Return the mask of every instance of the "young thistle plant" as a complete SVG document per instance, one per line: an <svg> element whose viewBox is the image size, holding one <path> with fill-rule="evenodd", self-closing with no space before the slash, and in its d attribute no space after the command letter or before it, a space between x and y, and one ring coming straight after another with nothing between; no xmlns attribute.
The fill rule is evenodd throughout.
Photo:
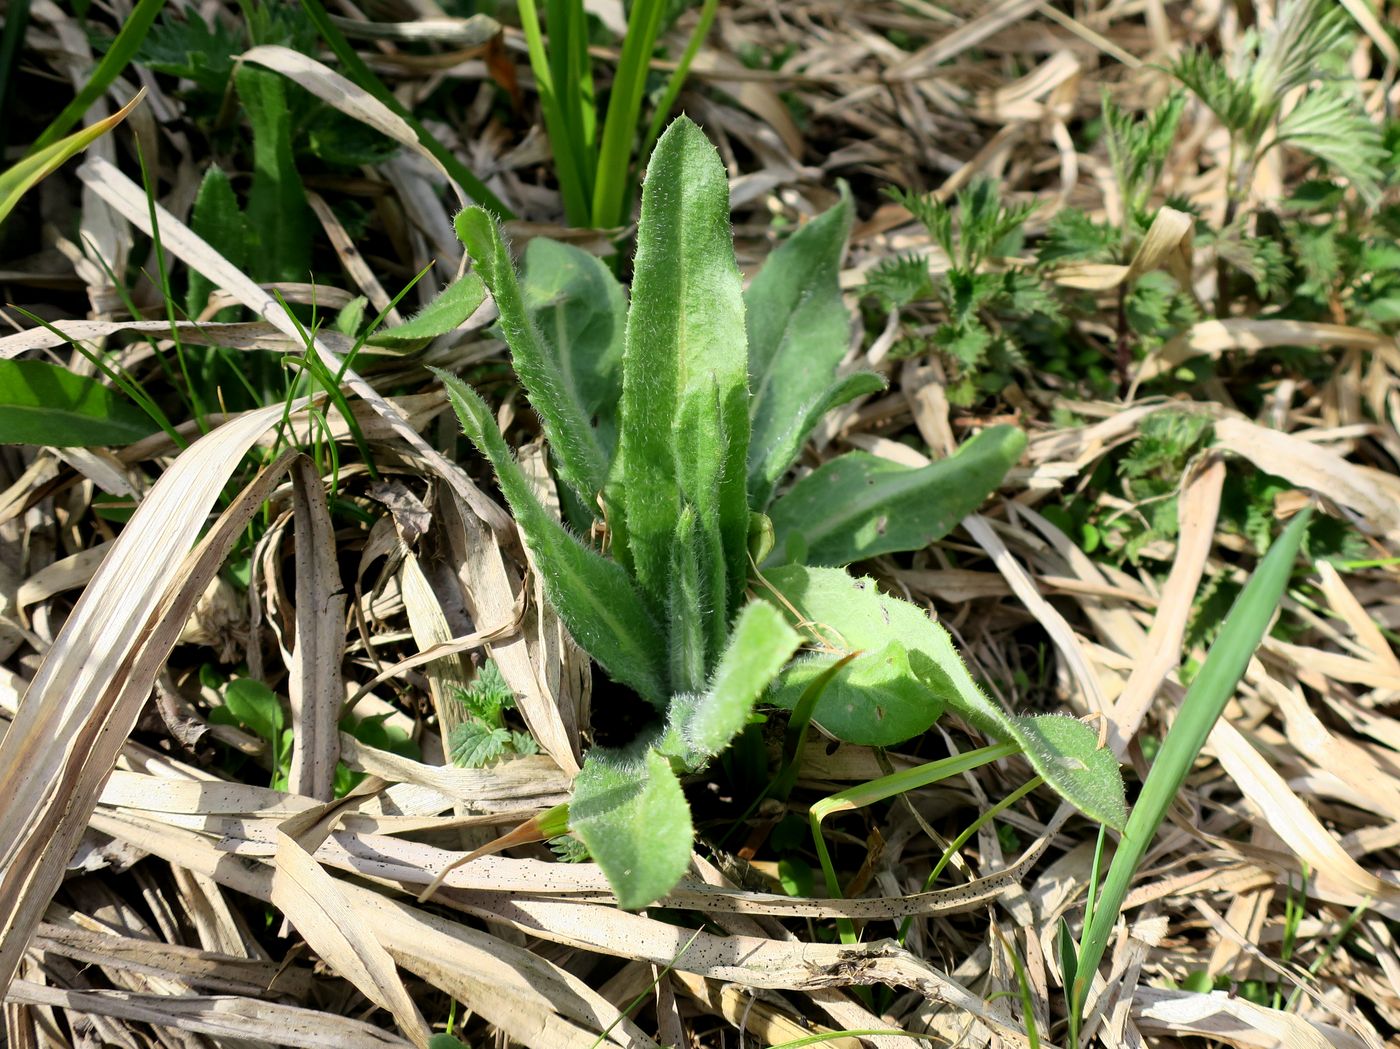
<svg viewBox="0 0 1400 1049"><path fill-rule="evenodd" d="M837 662L815 709L815 719L840 738L873 745L895 744L926 730L948 705L976 726L1015 743L1047 781L1092 817L1121 826L1124 790L1114 761L1095 747L1095 732L1070 718L1011 718L980 693L945 633L926 613L835 567L880 553L921 548L949 531L996 487L1025 444L1014 427L990 428L946 461L913 470L859 452L838 456L773 498L812 429L829 409L884 387L874 373L835 374L847 350L850 322L836 277L852 215L848 197L778 248L744 291L732 248L727 173L699 127L682 116L657 141L643 186L630 302L605 265L575 248L532 242L522 286L494 220L479 208L459 214L455 226L496 302L517 374L543 426L571 522L583 533L601 517L610 537L608 557L559 524L540 504L481 397L459 379L438 371L469 438L491 462L553 604L577 641L617 681L653 705L659 720L628 747L590 749L576 782L568 822L606 873L623 907L641 907L669 893L691 862L692 824L678 775L701 769L742 731L761 697L788 707Z"/></svg>

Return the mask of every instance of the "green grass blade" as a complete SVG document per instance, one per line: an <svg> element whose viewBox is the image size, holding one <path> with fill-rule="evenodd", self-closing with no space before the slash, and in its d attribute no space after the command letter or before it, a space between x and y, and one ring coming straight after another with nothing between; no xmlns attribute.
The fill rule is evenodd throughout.
<svg viewBox="0 0 1400 1049"><path fill-rule="evenodd" d="M537 91L568 221L571 225L588 226L591 218L591 191L594 162L581 151L581 137L577 130L581 117L571 114L571 101L575 99L568 78L568 66L562 56L571 48L568 41L570 20L556 0L550 0L550 38L548 51L535 0L518 0L518 8Z"/></svg>
<svg viewBox="0 0 1400 1049"><path fill-rule="evenodd" d="M669 78L651 119L646 136L637 155L643 157L649 156L652 149L660 134L685 82L694 59L708 34L718 11L718 0L704 0L696 26L676 67Z"/></svg>
<svg viewBox="0 0 1400 1049"><path fill-rule="evenodd" d="M630 161L651 59L667 3L663 0L637 0L631 7L627 31L609 99L600 146L592 209L593 225L599 228L610 228L624 224L629 216L625 213Z"/></svg>
<svg viewBox="0 0 1400 1049"><path fill-rule="evenodd" d="M42 150L31 150L27 156L0 174L0 223L4 220L27 191L77 153L85 149L104 134L122 122L145 95L143 88L132 100L114 114L64 138L53 142Z"/></svg>
<svg viewBox="0 0 1400 1049"><path fill-rule="evenodd" d="M1073 988L1070 1017L1076 1033L1089 985L1100 961L1137 868L1212 729L1238 685L1254 652L1261 642L1288 582L1312 512L1310 507L1297 515L1269 550L1230 611L1202 667L1183 699L1181 709L1156 757L1114 855L1081 946Z"/></svg>
<svg viewBox="0 0 1400 1049"><path fill-rule="evenodd" d="M741 284L732 246L727 177L717 152L697 125L682 116L662 136L651 159L644 187L623 365L621 465L627 541L638 584L658 608L666 604L675 523L684 504L697 508L705 552L723 551L703 569L708 578L727 581L713 588L718 600L712 613L726 622L741 602L748 563L747 543L750 518L746 488L746 453L748 438L746 342Z"/></svg>
<svg viewBox="0 0 1400 1049"><path fill-rule="evenodd" d="M322 36L345 68L346 75L410 125L423 145L441 164L470 197L502 220L516 218L514 212L502 202L453 154L404 107L358 55L342 33L331 21L320 0L301 0L303 8Z"/></svg>
<svg viewBox="0 0 1400 1049"><path fill-rule="evenodd" d="M131 61L140 47L153 21L164 5L165 0L139 0L131 12L123 19L121 28L86 84L30 146L25 157L33 157L60 140L83 116L95 101L101 97Z"/></svg>
<svg viewBox="0 0 1400 1049"><path fill-rule="evenodd" d="M456 233L471 254L477 272L490 288L500 314L500 326L510 348L513 365L545 429L560 477L573 489L585 505L592 507L607 478L609 457L600 442L590 416L569 373L533 325L511 259L495 220L482 208L468 208L455 218Z"/></svg>
<svg viewBox="0 0 1400 1049"><path fill-rule="evenodd" d="M662 710L667 699L664 668L659 665L663 634L641 600L625 570L579 542L544 510L505 442L489 409L476 392L456 377L435 369L469 438L490 461L525 539L537 556L548 596L576 640L614 679L630 687Z"/></svg>

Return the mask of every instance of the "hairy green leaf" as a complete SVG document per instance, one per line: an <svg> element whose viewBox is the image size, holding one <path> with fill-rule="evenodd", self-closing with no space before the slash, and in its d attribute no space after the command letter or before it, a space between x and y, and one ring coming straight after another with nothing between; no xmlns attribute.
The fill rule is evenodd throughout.
<svg viewBox="0 0 1400 1049"><path fill-rule="evenodd" d="M921 549L948 532L994 490L1025 448L1025 435L1012 425L989 428L963 445L953 456L921 468L911 468L862 452L851 452L829 461L799 481L770 507L776 538L776 548L781 552L793 534L802 536L810 564L839 565L889 552Z"/></svg>
<svg viewBox="0 0 1400 1049"><path fill-rule="evenodd" d="M743 300L729 221L728 180L717 152L696 124L681 116L662 135L651 158L643 188L633 287L624 350L621 449L626 541L638 584L658 607L667 602L672 536L683 504L696 507L705 553L721 556L701 570L703 576L726 580L712 614L727 619L739 605L747 572L748 503L745 478L748 435L746 339Z"/></svg>
<svg viewBox="0 0 1400 1049"><path fill-rule="evenodd" d="M791 432L809 417L808 406L830 387L835 370L849 347L851 318L842 301L838 277L840 261L850 229L853 211L849 192L843 184L840 202L796 232L770 255L744 294L748 337L751 435L749 451L749 489L754 505L761 506L770 488L766 476L777 465L770 462L775 446L800 445L807 435L805 430L791 440ZM779 467L779 474L791 464L791 457Z"/></svg>
<svg viewBox="0 0 1400 1049"><path fill-rule="evenodd" d="M619 406L622 385L621 366L626 322L627 302L626 293L603 260L574 246L542 238L534 238L525 249L522 288L526 308L549 353L554 357L563 386L594 429L605 463L610 463L616 450Z"/></svg>
<svg viewBox="0 0 1400 1049"><path fill-rule="evenodd" d="M686 713L677 727L690 752L707 756L717 756L742 731L756 702L795 651L801 639L776 608L765 602L753 602L746 606L736 621L728 646L720 660L709 689Z"/></svg>
<svg viewBox="0 0 1400 1049"><path fill-rule="evenodd" d="M488 407L470 387L452 375L435 369L469 438L494 466L501 487L527 543L537 557L548 596L576 640L614 679L628 686L664 711L666 696L663 635L623 568L580 542L544 510L506 444Z"/></svg>
<svg viewBox="0 0 1400 1049"><path fill-rule="evenodd" d="M408 351L421 349L433 339L457 329L479 308L485 297L485 290L481 278L474 273L469 273L451 283L416 314L404 323L377 331L365 341L373 345Z"/></svg>
<svg viewBox="0 0 1400 1049"><path fill-rule="evenodd" d="M629 909L644 907L672 890L690 864L693 833L689 809L680 785L666 758L652 750L638 754L595 747L589 751L574 785L574 796L569 806L570 829L583 841L611 883L621 907Z"/></svg>
<svg viewBox="0 0 1400 1049"><path fill-rule="evenodd" d="M918 607L881 593L872 579L856 579L838 569L789 566L765 572L765 580L782 599L773 598L806 637L814 651L791 664L780 676L773 699L778 706L793 707L813 681L851 652L860 653L833 676L816 702L813 718L841 740L882 747L899 743L927 729L943 713L945 697L924 683L910 666L909 649L922 649L939 662L956 664L968 687L973 687L945 632Z"/></svg>
<svg viewBox="0 0 1400 1049"><path fill-rule="evenodd" d="M454 765L463 768L485 768L501 757L511 743L511 733L505 728L492 725L478 718L473 717L459 723L453 727L449 737L449 754Z"/></svg>
<svg viewBox="0 0 1400 1049"><path fill-rule="evenodd" d="M455 221L456 233L471 255L476 269L490 289L500 314L500 324L519 378L544 427L559 475L586 506L591 506L606 481L609 457L591 423L591 418L559 356L551 351L532 321L505 244L495 220L486 210L474 206L458 214Z"/></svg>
<svg viewBox="0 0 1400 1049"><path fill-rule="evenodd" d="M256 250L250 254L251 274L257 280L306 282L309 278L313 227L304 189L294 162L291 115L288 108L285 83L282 75L246 64L234 73L238 94L252 125L253 173L246 209L248 227L256 241Z"/></svg>
<svg viewBox="0 0 1400 1049"><path fill-rule="evenodd" d="M806 685L846 653L860 653L832 678L816 705L814 718L840 739L868 745L892 745L925 730L947 706L984 733L1019 746L1037 771L1059 794L1089 816L1118 828L1126 818L1122 780L1111 752L1098 750L1096 734L1087 726L1063 716L1012 717L990 700L974 681L945 631L918 607L880 592L872 579L855 579L839 569L787 566L764 574L768 583L801 618L797 622L819 651L792 664L780 678L774 702L793 707Z"/></svg>
<svg viewBox="0 0 1400 1049"><path fill-rule="evenodd" d="M252 237L228 176L219 165L210 163L201 182L191 213L191 229L236 267L246 266L251 249ZM199 317L215 285L198 270L190 267L185 311L192 317ZM231 320L237 311L231 309L221 312L216 319Z"/></svg>
<svg viewBox="0 0 1400 1049"><path fill-rule="evenodd" d="M125 445L150 435L155 427L147 415L114 390L91 377L85 377L43 361L0 359L0 444L27 444L59 447Z"/></svg>
<svg viewBox="0 0 1400 1049"><path fill-rule="evenodd" d="M763 508L768 505L775 487L799 455L808 436L827 412L854 399L885 390L885 378L873 372L860 371L830 382L796 410L787 429L782 433L771 435L768 445L750 462L749 487L751 505Z"/></svg>

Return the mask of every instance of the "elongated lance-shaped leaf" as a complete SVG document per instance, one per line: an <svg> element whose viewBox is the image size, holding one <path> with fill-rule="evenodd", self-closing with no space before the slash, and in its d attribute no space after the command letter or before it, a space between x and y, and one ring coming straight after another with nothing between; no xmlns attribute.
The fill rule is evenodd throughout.
<svg viewBox="0 0 1400 1049"><path fill-rule="evenodd" d="M575 793L569 807L570 828L582 839L610 882L622 908L640 908L665 895L677 884L690 863L693 834L690 812L679 782L667 758L652 750L639 751L636 746L624 752L596 747L589 751L574 785Z"/></svg>
<svg viewBox="0 0 1400 1049"><path fill-rule="evenodd" d="M760 601L747 604L737 619L727 647L721 657L709 689L689 713L681 727L682 736L693 751L710 756L719 755L743 729L754 705L797 648L801 638L772 605Z"/></svg>
<svg viewBox="0 0 1400 1049"><path fill-rule="evenodd" d="M556 361L565 388L593 426L605 462L611 462L616 449L627 304L626 292L603 260L573 245L538 237L530 240L524 256L521 286L526 310L547 350ZM596 515L596 505L589 512Z"/></svg>
<svg viewBox="0 0 1400 1049"><path fill-rule="evenodd" d="M826 463L799 481L769 509L776 535L776 550L782 551L795 533L803 538L809 564L839 565L889 552L917 550L944 536L994 491L1025 448L1025 435L1013 426L995 426L980 433L950 457L921 468L910 468L864 452L850 452Z"/></svg>
<svg viewBox="0 0 1400 1049"><path fill-rule="evenodd" d="M452 375L435 369L468 436L495 468L500 486L528 544L538 560L547 595L577 642L616 680L629 686L663 711L667 698L665 667L659 665L664 635L622 567L582 544L543 509L505 441L486 403L467 385Z"/></svg>
<svg viewBox="0 0 1400 1049"><path fill-rule="evenodd" d="M799 408L785 431L775 435L761 454L751 457L749 468L749 488L751 503L754 507L766 507L777 484L796 460L809 435L827 412L856 398L885 390L886 383L883 377L873 372L861 371L833 381Z"/></svg>
<svg viewBox="0 0 1400 1049"><path fill-rule="evenodd" d="M740 279L732 248L727 177L717 153L696 124L681 116L662 135L651 158L643 188L633 286L626 333L621 430L622 484L629 552L638 583L659 608L666 603L675 522L686 502L698 509L704 548L722 550L727 582L713 614L727 620L740 603L747 572L748 507L745 481L748 438L746 340ZM717 568L706 565L702 575L714 577Z"/></svg>
<svg viewBox="0 0 1400 1049"><path fill-rule="evenodd" d="M702 554L699 520L694 508L686 505L677 522L672 549L672 566L667 614L668 624L667 646L670 656L670 688L673 693L695 693L702 688L706 674L708 638L706 628L706 582L701 575Z"/></svg>
<svg viewBox="0 0 1400 1049"><path fill-rule="evenodd" d="M1071 1024L1076 1028L1088 988L1119 915L1134 874L1211 731L1235 691L1264 635L1286 588L1312 512L1309 507L1295 517L1263 559L1228 613L1218 636L1182 702L1180 710L1158 752L1119 843L1081 945L1071 1001Z"/></svg>
<svg viewBox="0 0 1400 1049"><path fill-rule="evenodd" d="M745 292L749 355L751 439L749 457L751 495L766 497L764 474L757 469L770 459L773 449L790 433L808 405L831 385L836 368L846 352L850 341L851 317L842 300L838 277L840 262L854 214L848 188L842 183L840 202L804 226L770 255ZM809 431L798 433L793 458ZM791 465L791 458L777 465L779 475ZM764 499L754 498L754 505L761 507Z"/></svg>
<svg viewBox="0 0 1400 1049"><path fill-rule="evenodd" d="M149 436L155 427L146 414L113 389L94 378L79 375L45 361L0 359L0 444L24 444L63 447L115 445L128 444Z"/></svg>
<svg viewBox="0 0 1400 1049"><path fill-rule="evenodd" d="M382 329L370 335L366 341L372 345L408 351L423 348L433 339L452 331L464 323L478 308L485 299L485 289L479 276L474 273L468 273L450 284L422 309L407 321L395 326Z"/></svg>
<svg viewBox="0 0 1400 1049"><path fill-rule="evenodd" d="M585 505L592 506L606 479L608 460L589 417L558 358L550 352L531 321L511 260L497 224L486 210L473 206L456 215L455 232L471 254L476 269L492 293L500 314L500 325L511 352L512 363L544 428L561 479L572 488Z"/></svg>

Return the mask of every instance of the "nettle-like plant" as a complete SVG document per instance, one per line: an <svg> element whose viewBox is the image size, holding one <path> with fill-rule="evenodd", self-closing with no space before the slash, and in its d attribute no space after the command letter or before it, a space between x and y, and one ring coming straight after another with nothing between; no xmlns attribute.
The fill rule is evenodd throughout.
<svg viewBox="0 0 1400 1049"><path fill-rule="evenodd" d="M726 174L717 154L696 124L682 116L659 139L644 182L630 302L605 265L574 247L532 241L521 283L493 218L478 208L460 213L455 226L495 299L516 370L550 444L572 532L545 511L513 456L484 400L462 381L438 371L469 438L491 462L555 607L575 637L615 682L632 689L656 708L659 721L624 749L591 748L576 782L567 820L608 876L623 907L641 907L669 893L689 865L693 827L678 775L701 769L743 730L760 698L789 707L821 691L811 716L828 731L852 742L888 746L923 732L948 707L1025 752L1039 774L1090 816L1118 827L1123 821L1123 789L1116 765L1086 725L1065 717L1011 718L982 695L942 629L920 610L833 566L881 553L920 548L949 531L993 490L1022 450L1024 437L1010 426L987 430L946 461L915 470L857 452L836 457L773 498L813 428L829 409L884 386L874 373L835 374L848 346L850 322L836 278L852 215L848 198L804 227L772 255L744 292L733 250ZM578 537L604 534L604 550Z"/></svg>

